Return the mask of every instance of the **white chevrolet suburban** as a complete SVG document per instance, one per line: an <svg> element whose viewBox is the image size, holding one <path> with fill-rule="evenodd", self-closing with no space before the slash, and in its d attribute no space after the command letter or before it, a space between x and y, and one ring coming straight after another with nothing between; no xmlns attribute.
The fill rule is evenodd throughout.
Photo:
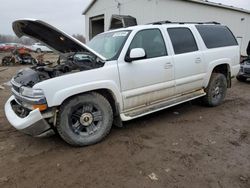
<svg viewBox="0 0 250 188"><path fill-rule="evenodd" d="M18 37L27 36L34 38L62 54L54 67L43 64L21 70L11 80L13 94L5 105L5 111L8 121L17 129L24 133L37 137L42 137L50 135L56 132L68 143L75 146L85 146L100 142L110 131L112 125L122 126L122 122L130 120L194 99L201 98L206 105L213 107L221 104L225 98L227 89L231 87L231 78L237 75L240 67L239 63L240 59L239 47L233 34L227 27L216 23L179 23L161 22L109 31L98 35L85 45L63 32L44 22L37 20L26 19L15 21L12 28Z"/></svg>

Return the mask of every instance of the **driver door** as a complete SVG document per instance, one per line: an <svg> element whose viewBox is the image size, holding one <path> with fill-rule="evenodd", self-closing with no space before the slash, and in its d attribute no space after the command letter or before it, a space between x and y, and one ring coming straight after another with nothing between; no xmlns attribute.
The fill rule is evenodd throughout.
<svg viewBox="0 0 250 188"><path fill-rule="evenodd" d="M162 34L161 30L156 28L157 29L150 29L142 30L136 33L130 45L126 56L129 56L131 50L135 48L142 48L145 50L146 56L144 59L132 61L130 63L123 59L118 62L121 83L121 87L124 104L124 111L128 111L155 103L166 99L174 94L174 88L175 84L174 79L174 68L172 58L168 55L165 42Z"/></svg>

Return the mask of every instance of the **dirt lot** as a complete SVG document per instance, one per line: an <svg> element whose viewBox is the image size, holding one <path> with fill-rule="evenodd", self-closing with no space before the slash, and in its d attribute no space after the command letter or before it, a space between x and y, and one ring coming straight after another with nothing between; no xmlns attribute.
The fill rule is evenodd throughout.
<svg viewBox="0 0 250 188"><path fill-rule="evenodd" d="M5 117L3 109L5 102L10 95L9 88L0 91L0 187L28 187L101 187L146 187L195 188L250 188L250 83L240 83L234 80L232 89L228 90L228 95L224 104L216 108L206 108L194 102L185 104L126 123L123 129L113 128L106 140L94 146L82 148L72 148L56 136L46 139L33 138L20 133L10 126ZM6 83L20 67L13 67L0 74L0 84Z"/></svg>

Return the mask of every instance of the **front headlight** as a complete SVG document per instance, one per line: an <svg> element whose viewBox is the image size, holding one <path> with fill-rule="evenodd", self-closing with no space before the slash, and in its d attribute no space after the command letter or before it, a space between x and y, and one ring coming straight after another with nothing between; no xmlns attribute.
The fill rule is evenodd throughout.
<svg viewBox="0 0 250 188"><path fill-rule="evenodd" d="M37 109L41 111L41 112L47 110L48 108L45 97L44 92L40 89L34 89L25 87L21 87L19 91L20 91L20 95L21 95L28 98L32 101L30 105L28 101L26 104L26 108L33 110ZM35 104L33 100L37 101L36 102Z"/></svg>
<svg viewBox="0 0 250 188"><path fill-rule="evenodd" d="M44 98L44 92L40 89L34 89L25 87L21 87L20 90L20 94L23 96L31 98Z"/></svg>

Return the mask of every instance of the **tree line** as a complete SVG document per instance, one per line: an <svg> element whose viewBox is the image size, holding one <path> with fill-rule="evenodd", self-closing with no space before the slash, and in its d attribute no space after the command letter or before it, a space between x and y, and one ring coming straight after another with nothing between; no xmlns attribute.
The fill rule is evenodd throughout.
<svg viewBox="0 0 250 188"><path fill-rule="evenodd" d="M32 39L27 37L18 38L18 37L10 35L0 35L0 43L20 43L26 45L30 45L34 43L36 41Z"/></svg>
<svg viewBox="0 0 250 188"><path fill-rule="evenodd" d="M31 45L35 43L36 41L33 39L26 37L19 38L15 36L11 35L1 35L0 33L0 43L20 43L26 45ZM85 37L83 35L77 34L73 34L75 35L71 35L75 38L84 43L85 43Z"/></svg>

